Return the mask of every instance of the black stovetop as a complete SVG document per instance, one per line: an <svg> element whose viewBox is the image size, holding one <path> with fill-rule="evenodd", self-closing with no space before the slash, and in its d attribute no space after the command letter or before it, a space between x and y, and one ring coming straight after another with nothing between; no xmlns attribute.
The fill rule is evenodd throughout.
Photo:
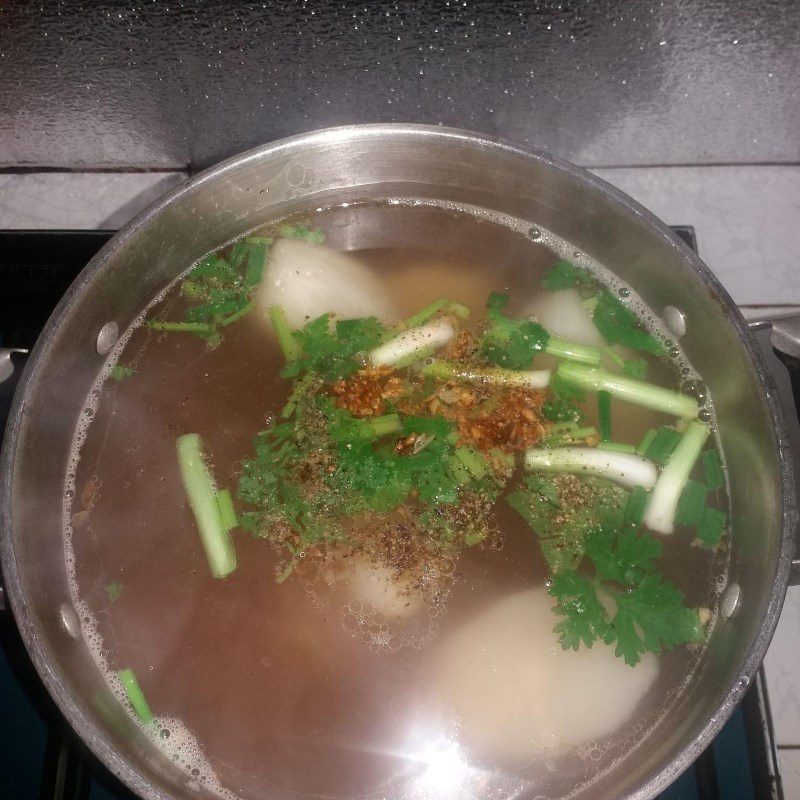
<svg viewBox="0 0 800 800"><path fill-rule="evenodd" d="M0 612L0 798L19 800L133 800L133 796L92 756L68 726L40 682L22 644L9 612ZM113 232L103 231L0 231L0 347L30 349L52 310L76 275ZM661 800L782 800L764 673L760 672L740 706L712 744L683 776L661 795ZM4 426L12 391L20 371L16 368L14 376L0 385L0 431ZM676 231L691 247L696 248L693 228L677 226ZM21 367L25 356L14 355L15 366Z"/></svg>

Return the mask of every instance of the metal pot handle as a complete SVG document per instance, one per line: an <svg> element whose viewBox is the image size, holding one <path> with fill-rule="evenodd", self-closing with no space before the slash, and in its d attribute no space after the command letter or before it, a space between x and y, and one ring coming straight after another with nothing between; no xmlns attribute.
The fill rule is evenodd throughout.
<svg viewBox="0 0 800 800"><path fill-rule="evenodd" d="M800 476L800 423L797 410L800 403L800 315L795 308L792 312L771 312L764 315L750 313L749 323L768 361L777 387L779 399L783 409L797 466L796 474ZM790 578L791 585L800 585L800 527L796 532L795 551Z"/></svg>
<svg viewBox="0 0 800 800"><path fill-rule="evenodd" d="M0 405L5 408L9 405L27 356L28 350L20 348L6 348L0 347ZM5 610L5 602L2 575L0 573L0 611ZM4 424L4 419L0 419L0 434L2 434L2 428Z"/></svg>

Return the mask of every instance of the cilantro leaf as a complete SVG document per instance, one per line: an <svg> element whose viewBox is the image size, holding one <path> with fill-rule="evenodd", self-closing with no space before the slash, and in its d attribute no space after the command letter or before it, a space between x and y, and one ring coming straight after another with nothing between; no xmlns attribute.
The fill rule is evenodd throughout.
<svg viewBox="0 0 800 800"><path fill-rule="evenodd" d="M658 654L664 649L669 649L679 644L703 641L703 630L697 610L683 605L684 596L672 583L662 581L660 574L650 574L643 577L640 583L628 591L614 594L617 611L604 638L608 644L616 643L616 655L624 658L627 664L634 666L640 659L642 653L651 652Z"/></svg>
<svg viewBox="0 0 800 800"><path fill-rule="evenodd" d="M635 349L641 350L659 356L664 355L665 347L661 341L643 329L636 315L606 289L600 292L593 313L593 322L607 343L611 345L618 344Z"/></svg>
<svg viewBox="0 0 800 800"><path fill-rule="evenodd" d="M543 280L543 284L546 289L551 292L574 287L577 285L594 285L595 281L590 271L586 269L578 267L571 262L564 260L559 260L555 265L546 272Z"/></svg>
<svg viewBox="0 0 800 800"><path fill-rule="evenodd" d="M530 320L515 320L504 315L502 311L508 301L508 296L492 292L487 303L488 326L482 341L482 354L490 361L502 367L513 369L525 369L530 367L534 354L543 350L550 337L549 333L539 324Z"/></svg>
<svg viewBox="0 0 800 800"><path fill-rule="evenodd" d="M581 643L590 648L597 638L605 640L611 631L603 605L598 600L595 586L591 580L580 575L576 571L569 569L560 572L553 576L548 593L558 601L553 610L564 618L555 625L555 631L563 648L578 650Z"/></svg>
<svg viewBox="0 0 800 800"><path fill-rule="evenodd" d="M652 572L655 568L654 560L661 556L662 547L659 541L650 535L638 535L635 530L627 526L617 531L607 525L598 525L587 534L585 545L585 551L595 568L598 580L613 581L623 584L634 584L646 573Z"/></svg>
<svg viewBox="0 0 800 800"><path fill-rule="evenodd" d="M338 320L331 333L331 314L324 314L308 323L301 329L292 333L302 348L302 355L296 360L288 363L280 373L285 377L294 377L304 372L311 372L330 382L343 378L360 368L360 364L352 358L358 353L367 351L377 345L385 331L385 327L376 317L370 317L346 320Z"/></svg>

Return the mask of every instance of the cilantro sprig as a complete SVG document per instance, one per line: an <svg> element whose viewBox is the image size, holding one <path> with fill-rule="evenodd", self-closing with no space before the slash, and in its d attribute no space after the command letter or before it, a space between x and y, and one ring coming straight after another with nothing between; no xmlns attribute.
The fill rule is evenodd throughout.
<svg viewBox="0 0 800 800"><path fill-rule="evenodd" d="M487 301L487 312L488 326L482 341L482 354L493 363L509 369L525 369L530 367L534 354L543 351L550 337L549 333L539 324L530 320L515 320L506 316L502 311L509 301L509 297L504 294L493 292Z"/></svg>
<svg viewBox="0 0 800 800"><path fill-rule="evenodd" d="M594 569L594 574L591 578L573 569L563 569L554 576L548 592L558 601L554 609L562 618L554 628L564 649L577 649L581 643L590 648L597 639L615 645L615 654L623 658L628 665L635 666L648 651L657 654L678 645L703 641L704 632L697 609L686 606L682 592L657 572L655 562L661 554L661 545L655 538L625 526L614 528L602 524L592 528L587 534L585 548L587 557Z"/></svg>
<svg viewBox="0 0 800 800"><path fill-rule="evenodd" d="M346 377L364 365L354 358L359 353L366 353L380 342L387 329L376 317L370 317L337 321L333 323L331 314L324 314L308 323L301 329L291 333L301 349L298 357L286 364L281 373L285 377L295 377L306 372L312 373L329 382Z"/></svg>

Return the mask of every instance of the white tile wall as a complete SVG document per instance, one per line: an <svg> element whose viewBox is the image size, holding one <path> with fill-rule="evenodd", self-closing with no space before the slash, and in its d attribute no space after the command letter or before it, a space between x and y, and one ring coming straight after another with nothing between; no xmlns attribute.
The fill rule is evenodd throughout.
<svg viewBox="0 0 800 800"><path fill-rule="evenodd" d="M723 166L597 169L596 174L625 191L669 224L692 224L696 227L701 255L738 303L800 303L800 166ZM168 189L186 178L179 173L31 173L0 175L0 228L117 228ZM790 590L776 636L765 661L778 745L800 745L800 588ZM780 751L786 800L800 800L800 750L784 749Z"/></svg>

